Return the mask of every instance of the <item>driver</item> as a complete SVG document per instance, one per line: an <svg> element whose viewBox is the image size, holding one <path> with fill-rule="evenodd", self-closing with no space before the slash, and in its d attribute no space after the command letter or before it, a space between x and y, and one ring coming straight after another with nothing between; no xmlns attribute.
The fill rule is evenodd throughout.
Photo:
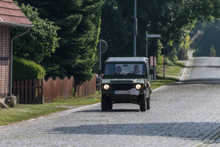
<svg viewBox="0 0 220 147"><path fill-rule="evenodd" d="M139 71L139 66L137 64L134 66L134 70L133 73L136 74L141 74L140 69Z"/></svg>
<svg viewBox="0 0 220 147"><path fill-rule="evenodd" d="M121 72L121 68L122 67L118 66L117 65L115 73L118 74L122 73Z"/></svg>

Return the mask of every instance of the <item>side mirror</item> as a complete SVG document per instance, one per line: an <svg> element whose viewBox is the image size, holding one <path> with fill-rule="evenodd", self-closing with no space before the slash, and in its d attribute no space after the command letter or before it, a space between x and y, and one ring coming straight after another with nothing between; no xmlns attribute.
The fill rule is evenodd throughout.
<svg viewBox="0 0 220 147"><path fill-rule="evenodd" d="M150 74L154 74L154 69L150 69Z"/></svg>

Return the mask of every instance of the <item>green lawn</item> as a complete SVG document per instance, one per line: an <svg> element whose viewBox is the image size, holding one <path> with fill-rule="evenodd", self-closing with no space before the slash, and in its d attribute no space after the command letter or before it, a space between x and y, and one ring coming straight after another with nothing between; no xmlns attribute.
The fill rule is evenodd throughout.
<svg viewBox="0 0 220 147"><path fill-rule="evenodd" d="M48 103L47 105L57 106L62 105L70 106L74 106L87 105L96 103L101 102L101 96L100 92L96 92L95 94L89 96L81 97L71 97L67 99L63 98L64 97L59 97L52 103Z"/></svg>
<svg viewBox="0 0 220 147"><path fill-rule="evenodd" d="M28 105L30 104L19 104L18 107L5 109L0 109L0 126L5 125L12 123L18 122L23 120L27 120L33 118L35 118L53 113L64 110L65 110L69 109L64 107L58 107L61 106L74 106L87 105L97 103L101 101L101 95L98 91L97 93L92 95L79 98L71 97L70 99L66 99L62 97L60 97L52 103L36 104Z"/></svg>
<svg viewBox="0 0 220 147"><path fill-rule="evenodd" d="M32 118L36 118L40 116L46 115L52 113L57 112L62 110L66 110L68 108L57 107L45 104L32 105L24 104L19 104L19 106L14 108L2 109L0 109L0 126L5 125L12 123L17 122L24 120L27 120Z"/></svg>
<svg viewBox="0 0 220 147"><path fill-rule="evenodd" d="M165 76L168 76L164 78L163 77L163 66L161 66L157 67L157 71L156 69L157 74L157 78L156 82L152 82L151 85L151 89L155 89L161 86L171 83L176 82L178 79L174 77L168 77L171 76L181 76L182 72L181 74L181 68L182 70L185 66L185 64L181 62L178 62L173 65L175 66L165 66Z"/></svg>
<svg viewBox="0 0 220 147"><path fill-rule="evenodd" d="M183 67L184 69L185 65L185 64L181 62L178 62L173 65L175 66L165 66L165 71L166 75L179 76L181 76L181 72L180 72ZM163 66L159 66L158 68L157 66L157 71L156 71L158 76L162 77L163 75Z"/></svg>
<svg viewBox="0 0 220 147"><path fill-rule="evenodd" d="M152 90L160 87L167 84L173 83L177 81L177 78L167 77L165 78L161 77L157 77L157 78L156 82L151 83L151 88Z"/></svg>

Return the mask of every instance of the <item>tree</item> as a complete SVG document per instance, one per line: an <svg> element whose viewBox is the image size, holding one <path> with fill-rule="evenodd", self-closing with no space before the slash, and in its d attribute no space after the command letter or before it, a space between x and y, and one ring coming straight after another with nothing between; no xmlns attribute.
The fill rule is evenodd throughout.
<svg viewBox="0 0 220 147"><path fill-rule="evenodd" d="M200 30L201 33L198 36L194 41L192 44L192 47L199 50L196 50L198 51L194 52L194 56L209 56L210 54L210 46L211 48L211 49L215 47L216 52L216 56L220 56L220 43L218 37L219 39L220 29L220 23L219 19L215 19L213 22L205 22L207 21L200 22L197 24L194 30L194 32L197 32L197 30ZM214 55L213 53L210 55Z"/></svg>
<svg viewBox="0 0 220 147"><path fill-rule="evenodd" d="M46 20L48 19L42 20L39 16L38 10L35 8L30 6L29 4L27 5L22 4L20 7L21 10L32 23L34 26L30 31L29 33L14 40L14 54L15 54L19 57L26 58L24 59L35 61L33 62L39 63L43 60L45 56L51 56L51 53L54 53L57 47L59 46L58 41L60 38L56 37L58 36L57 32L60 28L54 25L53 22ZM18 32L24 30L21 28L12 28L12 36L14 36Z"/></svg>
<svg viewBox="0 0 220 147"><path fill-rule="evenodd" d="M61 77L73 75L78 83L83 82L90 80L93 75L92 68L96 62L95 53L96 55L96 45L100 31L101 17L101 6L105 3L101 0L61 0L43 0L35 1L23 0L19 0L20 2L29 3L39 9L41 17L50 19L57 25L62 29L58 33L61 38L59 42L60 46L56 51L51 57L47 57L43 60L42 65L46 69L47 73L47 77L53 77L57 76Z"/></svg>
<svg viewBox="0 0 220 147"><path fill-rule="evenodd" d="M171 52L176 48L177 50L182 41L187 35L191 28L194 24L196 20L204 19L211 20L215 17L219 17L220 12L219 9L220 4L219 0L214 0L210 1L204 0L196 0L192 1L184 0L156 0L152 1L138 1L137 5L138 9L137 15L138 21L137 51L137 56L145 56L146 48L146 37L145 32L147 31L151 34L161 34L162 38L161 39L164 45L169 46L169 52ZM102 23L102 29L101 34L102 38L106 40L109 45L109 51L103 56L133 56L132 52L133 50L133 33L134 5L134 1L124 0L106 0L106 3L103 8ZM148 50L149 48L149 56L156 56L158 53L158 43L157 39L149 39ZM115 27L108 24L117 24L118 29L111 29ZM172 41L173 47L167 44ZM121 24L121 23L125 22L127 23ZM120 35L123 34L124 36Z"/></svg>
<svg viewBox="0 0 220 147"><path fill-rule="evenodd" d="M132 56L133 52L130 48L132 47L129 47L134 45L132 44L131 43L133 38L128 38L131 36L132 32L132 28L130 28L129 24L130 24L129 20L122 15L123 9L119 6L117 1L115 0L107 0L103 6L102 9L102 16L101 31L100 38L105 40L108 44L108 50L103 55L102 61L104 62L107 58L111 56L115 57L119 56L124 57L128 56ZM102 69L104 69L104 64L102 64ZM128 47L128 49L124 48Z"/></svg>

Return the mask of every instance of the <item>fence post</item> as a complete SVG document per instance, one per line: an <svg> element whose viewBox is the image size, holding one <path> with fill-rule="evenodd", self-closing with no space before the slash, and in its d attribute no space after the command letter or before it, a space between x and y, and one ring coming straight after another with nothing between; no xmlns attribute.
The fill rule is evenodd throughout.
<svg viewBox="0 0 220 147"><path fill-rule="evenodd" d="M17 89L16 85L16 81L14 81L13 84L13 95L16 95L16 89Z"/></svg>
<svg viewBox="0 0 220 147"><path fill-rule="evenodd" d="M41 79L41 93L40 102L43 104L45 101L45 92L44 88L46 80L45 82L44 79Z"/></svg>
<svg viewBox="0 0 220 147"><path fill-rule="evenodd" d="M28 80L25 80L25 104L28 104Z"/></svg>
<svg viewBox="0 0 220 147"><path fill-rule="evenodd" d="M24 92L25 88L24 84L24 80L21 80L21 88L20 99L20 103L24 103Z"/></svg>
<svg viewBox="0 0 220 147"><path fill-rule="evenodd" d="M33 92L33 103L36 104L36 79L33 79L33 88L32 86Z"/></svg>
<svg viewBox="0 0 220 147"><path fill-rule="evenodd" d="M29 87L28 85L29 91L29 104L32 104L32 98L33 100L32 95L32 87L33 89L32 83L32 79L29 79Z"/></svg>

